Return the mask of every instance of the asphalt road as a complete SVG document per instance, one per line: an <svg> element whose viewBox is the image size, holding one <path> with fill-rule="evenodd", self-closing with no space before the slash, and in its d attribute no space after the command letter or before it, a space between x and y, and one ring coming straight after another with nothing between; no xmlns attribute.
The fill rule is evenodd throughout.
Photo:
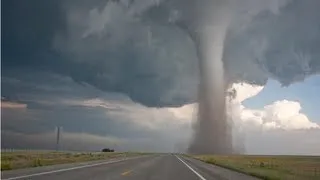
<svg viewBox="0 0 320 180"><path fill-rule="evenodd" d="M1 179L8 180L22 179L41 180L178 180L228 180L226 179L235 180L252 180L257 179L252 177L226 169L212 165L204 163L200 161L180 156L172 155L153 155L151 156L145 156L127 159L122 159L106 161L64 165L60 165L48 167L34 168L2 172Z"/></svg>

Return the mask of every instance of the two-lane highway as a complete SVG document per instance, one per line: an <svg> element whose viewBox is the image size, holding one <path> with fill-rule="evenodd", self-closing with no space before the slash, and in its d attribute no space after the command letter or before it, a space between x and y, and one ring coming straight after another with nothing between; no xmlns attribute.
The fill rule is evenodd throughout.
<svg viewBox="0 0 320 180"><path fill-rule="evenodd" d="M171 155L157 155L137 157L128 159L118 160L112 160L108 161L69 166L65 165L60 165L53 168L48 167L27 169L3 172L0 179L12 180L19 179L44 180L65 180L122 180L126 179L135 180L175 180L179 179L184 180L228 180L226 179L235 180L252 180L256 178L215 166L193 159L181 156Z"/></svg>

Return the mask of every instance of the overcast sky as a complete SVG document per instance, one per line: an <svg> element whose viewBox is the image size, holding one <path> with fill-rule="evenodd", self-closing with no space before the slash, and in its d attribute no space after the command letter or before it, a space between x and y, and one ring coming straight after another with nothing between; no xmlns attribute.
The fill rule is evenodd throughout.
<svg viewBox="0 0 320 180"><path fill-rule="evenodd" d="M63 126L61 145L63 149L74 150L99 150L105 147L111 147L121 150L162 151L181 151L185 149L192 135L192 122L196 120L198 76L198 62L194 43L182 24L190 22L189 1L173 0L126 0L114 1L102 0L84 1L36 0L30 1L4 0L1 7L2 14L1 119L2 148L22 148L51 149L55 147L55 126ZM299 0L249 0L231 1L230 5L233 13L226 35L223 59L226 77L230 87L236 90L236 97L228 102L227 109L228 117L234 121L234 142L248 153L261 154L320 154L320 115L319 111L320 69L320 1L316 0L303 1Z"/></svg>

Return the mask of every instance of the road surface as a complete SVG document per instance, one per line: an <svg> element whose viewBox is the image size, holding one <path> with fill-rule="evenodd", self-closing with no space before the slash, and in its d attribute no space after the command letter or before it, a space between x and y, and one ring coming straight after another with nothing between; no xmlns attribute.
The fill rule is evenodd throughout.
<svg viewBox="0 0 320 180"><path fill-rule="evenodd" d="M105 161L94 162L63 165L58 165L45 167L25 169L2 172L1 179L8 180L28 179L33 180L110 180L185 180L255 180L256 178L239 173L226 169L212 165L193 159L181 156L163 154L161 155L153 155L130 158Z"/></svg>

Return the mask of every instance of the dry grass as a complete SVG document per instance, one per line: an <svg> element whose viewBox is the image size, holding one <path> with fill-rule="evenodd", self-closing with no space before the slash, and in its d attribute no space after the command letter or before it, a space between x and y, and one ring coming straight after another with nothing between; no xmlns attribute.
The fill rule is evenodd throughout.
<svg viewBox="0 0 320 180"><path fill-rule="evenodd" d="M17 152L1 152L1 170L8 170L25 168L51 165L69 163L81 162L97 160L101 160L114 158L127 157L142 155L142 153L120 153L116 152L110 153L78 153L56 152L34 152L21 151Z"/></svg>
<svg viewBox="0 0 320 180"><path fill-rule="evenodd" d="M320 156L251 156L239 155L225 156L203 155L191 156L208 163L214 164L251 175L264 179L273 180L294 179L305 180L303 179L320 180Z"/></svg>

